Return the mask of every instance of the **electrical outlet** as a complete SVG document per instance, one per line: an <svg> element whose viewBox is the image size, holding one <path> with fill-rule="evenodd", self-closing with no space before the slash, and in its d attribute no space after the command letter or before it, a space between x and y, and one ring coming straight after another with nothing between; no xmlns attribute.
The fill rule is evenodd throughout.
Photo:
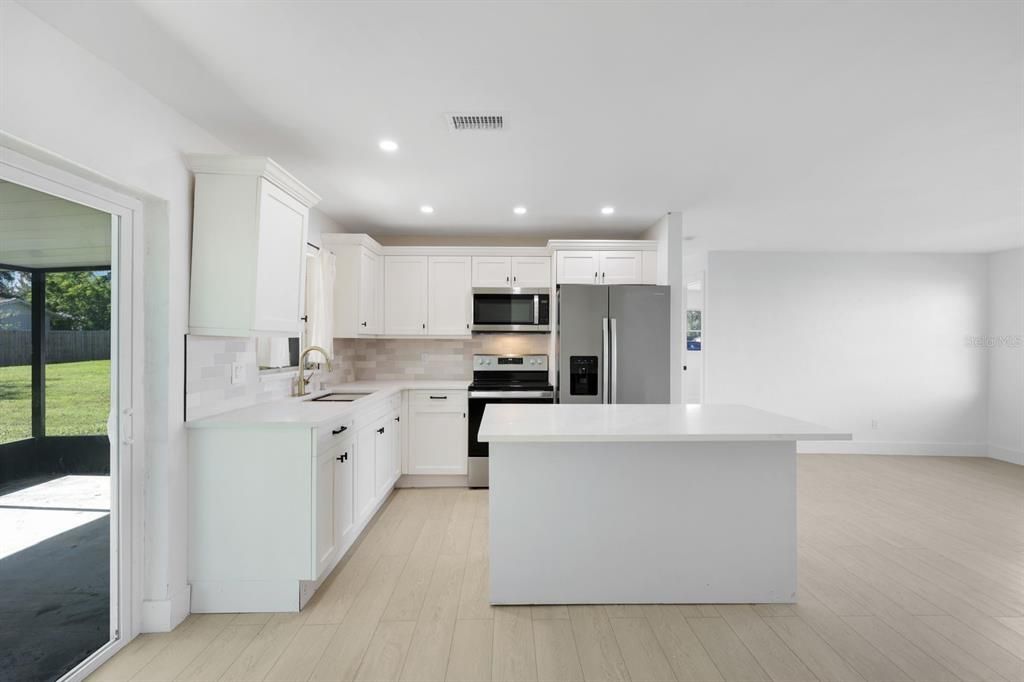
<svg viewBox="0 0 1024 682"><path fill-rule="evenodd" d="M245 364L240 362L234 362L231 367L231 385L245 383Z"/></svg>

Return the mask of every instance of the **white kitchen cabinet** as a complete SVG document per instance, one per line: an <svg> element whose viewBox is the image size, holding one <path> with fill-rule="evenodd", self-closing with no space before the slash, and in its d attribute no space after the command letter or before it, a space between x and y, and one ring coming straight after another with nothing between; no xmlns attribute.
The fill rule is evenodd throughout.
<svg viewBox="0 0 1024 682"><path fill-rule="evenodd" d="M390 416L390 422L391 426L390 433L391 439L389 444L391 457L390 468L390 474L392 481L396 482L401 475L402 461L403 432L401 420L401 411L399 406L394 409Z"/></svg>
<svg viewBox="0 0 1024 682"><path fill-rule="evenodd" d="M414 475L429 474L465 475L467 471L467 424L466 420L467 400L466 391L434 391L416 390L410 392L409 408L410 422L408 426L409 473Z"/></svg>
<svg viewBox="0 0 1024 682"><path fill-rule="evenodd" d="M658 284L658 251L642 251L642 284Z"/></svg>
<svg viewBox="0 0 1024 682"><path fill-rule="evenodd" d="M333 450L334 504L334 530L335 544L340 547L355 525L354 478L355 442L352 438L348 438L342 445Z"/></svg>
<svg viewBox="0 0 1024 682"><path fill-rule="evenodd" d="M512 286L524 288L549 288L551 284L551 259L547 257L536 257L512 256L511 262Z"/></svg>
<svg viewBox="0 0 1024 682"><path fill-rule="evenodd" d="M376 421L365 426L358 431L356 438L356 454L354 466L354 499L355 515L357 519L361 519L370 513L376 500L376 463L377 431L378 425Z"/></svg>
<svg viewBox="0 0 1024 682"><path fill-rule="evenodd" d="M353 338L381 335L384 331L384 257L379 252L376 243L367 238L365 243L343 240L347 235L326 234L321 237L322 247L330 250L336 255L336 275L334 295L334 336L338 338Z"/></svg>
<svg viewBox="0 0 1024 682"><path fill-rule="evenodd" d="M335 466L336 448L317 453L315 477L315 547L316 575L320 577L331 564L340 537L336 534L335 519L336 515Z"/></svg>
<svg viewBox="0 0 1024 682"><path fill-rule="evenodd" d="M556 261L556 281L560 284L586 284L611 285L653 283L645 281L643 251L577 251L565 250L557 252Z"/></svg>
<svg viewBox="0 0 1024 682"><path fill-rule="evenodd" d="M599 283L611 285L622 284L643 284L643 260L641 251L601 251L600 255L599 270L600 274Z"/></svg>
<svg viewBox="0 0 1024 682"><path fill-rule="evenodd" d="M424 256L384 256L385 269L384 288L385 303L384 307L385 315L384 332L388 335L427 335L429 278L428 271L428 258Z"/></svg>
<svg viewBox="0 0 1024 682"><path fill-rule="evenodd" d="M511 287L530 288L549 288L551 283L550 269L551 265L550 258L541 256L473 256L472 261L472 287L507 288Z"/></svg>
<svg viewBox="0 0 1024 682"><path fill-rule="evenodd" d="M558 251L556 257L556 283L561 284L598 284L601 265L599 251Z"/></svg>
<svg viewBox="0 0 1024 682"><path fill-rule="evenodd" d="M428 329L429 335L444 336L470 336L470 328L472 297L471 272L471 258L466 256L429 256L429 283L423 288L429 295Z"/></svg>
<svg viewBox="0 0 1024 682"><path fill-rule="evenodd" d="M272 161L263 157L243 157L208 155L188 155L188 162L195 176L189 316L190 333L217 336L297 336L301 334L305 287L305 257L309 210L320 198Z"/></svg>
<svg viewBox="0 0 1024 682"><path fill-rule="evenodd" d="M502 288L511 286L511 258L506 256L473 256L472 261L472 286L484 288Z"/></svg>

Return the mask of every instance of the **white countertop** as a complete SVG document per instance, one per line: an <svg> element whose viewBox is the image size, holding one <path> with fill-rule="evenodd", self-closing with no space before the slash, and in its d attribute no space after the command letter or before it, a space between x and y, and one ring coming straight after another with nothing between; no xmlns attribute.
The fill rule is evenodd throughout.
<svg viewBox="0 0 1024 682"><path fill-rule="evenodd" d="M361 381L332 385L303 397L291 397L259 404L186 422L186 428L211 428L240 427L257 425L268 426L304 426L313 427L325 422L332 421L403 390L466 390L470 383L469 379L460 381L425 380ZM312 402L312 398L331 392L360 393L366 392L370 394L353 402Z"/></svg>
<svg viewBox="0 0 1024 682"><path fill-rule="evenodd" d="M746 441L852 440L852 434L835 431L826 427L741 405L619 404L610 405L542 404L495 404L486 406L478 436L481 442L591 442Z"/></svg>

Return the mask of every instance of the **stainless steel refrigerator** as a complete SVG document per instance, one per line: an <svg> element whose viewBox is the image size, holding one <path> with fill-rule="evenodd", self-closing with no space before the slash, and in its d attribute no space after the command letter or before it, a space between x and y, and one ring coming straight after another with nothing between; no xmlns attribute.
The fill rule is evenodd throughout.
<svg viewBox="0 0 1024 682"><path fill-rule="evenodd" d="M622 403L626 404L665 403L670 402L670 288L666 286L636 285L599 286L565 284L558 287L557 321L558 343L558 402L563 403Z"/></svg>

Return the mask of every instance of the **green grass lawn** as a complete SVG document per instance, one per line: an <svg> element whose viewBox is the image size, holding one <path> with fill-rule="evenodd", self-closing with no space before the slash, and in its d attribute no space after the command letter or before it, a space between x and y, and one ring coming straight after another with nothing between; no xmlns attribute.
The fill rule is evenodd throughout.
<svg viewBox="0 0 1024 682"><path fill-rule="evenodd" d="M46 434L50 436L73 435L105 435L110 399L110 360L49 364L46 369ZM31 368L27 365L0 367L0 443L31 437Z"/></svg>

